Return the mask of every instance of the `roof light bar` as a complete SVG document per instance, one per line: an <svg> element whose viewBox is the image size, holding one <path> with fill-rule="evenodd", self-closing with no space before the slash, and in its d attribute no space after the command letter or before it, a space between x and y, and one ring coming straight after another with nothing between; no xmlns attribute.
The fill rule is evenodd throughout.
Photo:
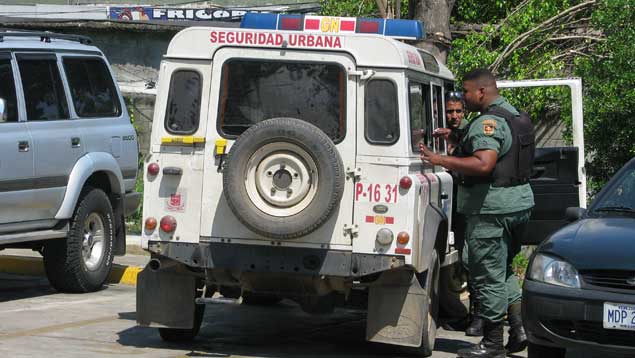
<svg viewBox="0 0 635 358"><path fill-rule="evenodd" d="M337 34L354 33L377 34L399 39L416 40L421 40L425 37L424 26L422 22L414 20L337 17L303 15L291 14L248 13L244 15L241 24L241 28L269 30L277 30L300 31L315 33L326 33Z"/></svg>

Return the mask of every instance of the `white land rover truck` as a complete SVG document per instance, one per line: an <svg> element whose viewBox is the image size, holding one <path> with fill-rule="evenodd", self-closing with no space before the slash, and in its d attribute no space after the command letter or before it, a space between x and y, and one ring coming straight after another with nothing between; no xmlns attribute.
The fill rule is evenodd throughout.
<svg viewBox="0 0 635 358"><path fill-rule="evenodd" d="M453 275L444 273L459 264L452 227L453 179L443 168L423 165L416 150L421 140L438 152L446 152L446 143L432 138L432 130L444 126L444 93L454 89L454 75L430 54L397 39L420 39L423 34L421 22L270 14L247 14L240 28L188 28L175 35L161 64L150 151L145 164L144 222L143 245L153 258L140 275L137 290L137 323L158 328L164 340L187 340L199 333L206 301L218 290L226 296L242 297L244 303L274 303L285 297L297 301L307 312L322 313L341 303L362 297L367 313L367 340L411 347L422 356L432 354L439 308L450 298L442 293ZM569 85L573 90L575 147L538 149L534 184L537 204L530 239L539 240L551 229L563 223L566 206L585 206L582 153L580 80L526 83L530 85Z"/></svg>

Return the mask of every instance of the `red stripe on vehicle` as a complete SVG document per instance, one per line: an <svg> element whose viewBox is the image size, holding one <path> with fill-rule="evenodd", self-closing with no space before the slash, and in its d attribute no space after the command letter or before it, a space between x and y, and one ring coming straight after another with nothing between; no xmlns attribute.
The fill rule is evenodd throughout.
<svg viewBox="0 0 635 358"><path fill-rule="evenodd" d="M394 224L394 217L387 217L385 218L386 224Z"/></svg>
<svg viewBox="0 0 635 358"><path fill-rule="evenodd" d="M404 254L408 255L411 254L411 249L407 248L396 248L395 251L395 253L400 254Z"/></svg>
<svg viewBox="0 0 635 358"><path fill-rule="evenodd" d="M374 223L374 216L366 216L365 218L365 222L368 223Z"/></svg>
<svg viewBox="0 0 635 358"><path fill-rule="evenodd" d="M355 21L341 21L340 28L341 31L354 31L355 29Z"/></svg>
<svg viewBox="0 0 635 358"><path fill-rule="evenodd" d="M320 20L318 19L306 19L305 22L305 30L319 30L320 26Z"/></svg>

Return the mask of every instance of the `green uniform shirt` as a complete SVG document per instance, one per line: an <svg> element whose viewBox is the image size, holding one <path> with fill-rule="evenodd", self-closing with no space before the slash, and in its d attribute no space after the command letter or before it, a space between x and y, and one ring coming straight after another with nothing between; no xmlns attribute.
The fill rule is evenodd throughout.
<svg viewBox="0 0 635 358"><path fill-rule="evenodd" d="M494 187L489 183L466 186L458 185L457 212L468 215L483 214L503 214L516 212L532 208L534 204L533 193L529 184L509 187ZM467 133L461 138L461 145L468 149L468 153L473 153L479 150L493 150L497 152L499 158L504 155L510 150L512 143L511 131L504 118L492 115L481 115L474 120L467 129ZM504 97L499 96L487 109L499 106L515 114L519 113Z"/></svg>

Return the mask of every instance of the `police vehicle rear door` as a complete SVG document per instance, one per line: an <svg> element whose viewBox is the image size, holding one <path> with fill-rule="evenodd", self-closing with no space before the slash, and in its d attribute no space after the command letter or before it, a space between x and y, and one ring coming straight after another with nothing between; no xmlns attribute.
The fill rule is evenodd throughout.
<svg viewBox="0 0 635 358"><path fill-rule="evenodd" d="M586 207L586 177L584 167L584 150L582 96L582 87L581 80L576 78L567 79L530 80L516 81L498 81L498 88L521 88L563 86L569 87L571 93L572 135L572 143L568 143L561 138L564 127L563 122L539 121L534 120L537 142L535 155L533 175L530 182L534 193L535 205L529 225L530 230L526 230L523 240L523 244L537 244L544 240L547 236L566 224L565 211L567 207ZM562 108L563 114L568 109Z"/></svg>
<svg viewBox="0 0 635 358"><path fill-rule="evenodd" d="M228 152L237 137L251 125L266 119L284 117L305 120L323 130L333 141L342 160L344 168L355 168L355 102L357 86L357 76L348 76L348 70L357 68L353 60L348 54L322 51L269 49L265 48L227 48L220 49L214 54L212 74L212 90L218 92L211 100L211 122L216 124L208 129L207 140L226 140ZM201 235L216 238L239 238L249 240L262 239L239 222L231 212L223 198L222 187L222 174L218 169L218 161L209 160L205 164L202 203ZM352 224L353 201L353 180L346 180L342 199L336 212L327 222L314 232L293 240L288 245L316 244L344 248L351 246L351 234L345 230ZM210 153L209 159L215 157Z"/></svg>

